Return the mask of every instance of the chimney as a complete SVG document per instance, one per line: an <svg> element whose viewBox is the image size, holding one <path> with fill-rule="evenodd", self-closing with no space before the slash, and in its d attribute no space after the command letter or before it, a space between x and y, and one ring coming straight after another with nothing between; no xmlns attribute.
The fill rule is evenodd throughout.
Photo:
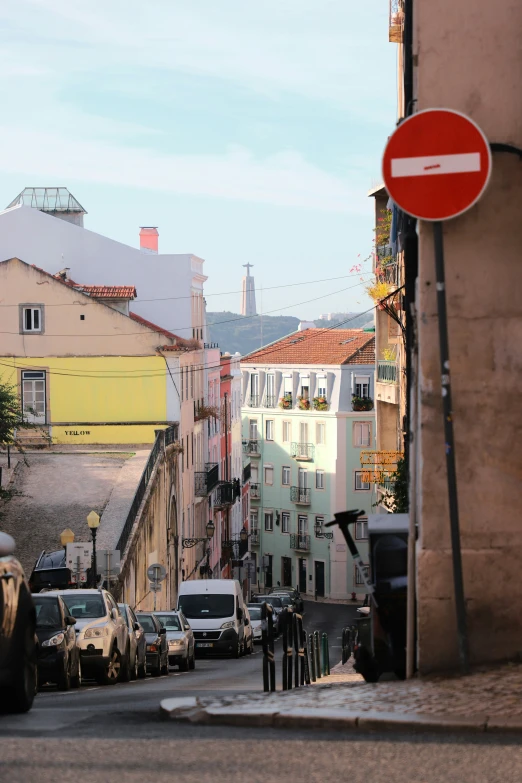
<svg viewBox="0 0 522 783"><path fill-rule="evenodd" d="M140 248L141 252L149 254L158 254L158 232L157 227L140 227Z"/></svg>

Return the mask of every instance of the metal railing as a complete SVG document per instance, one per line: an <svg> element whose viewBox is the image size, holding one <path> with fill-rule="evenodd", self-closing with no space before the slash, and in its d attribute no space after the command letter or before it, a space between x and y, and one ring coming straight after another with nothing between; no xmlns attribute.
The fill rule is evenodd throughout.
<svg viewBox="0 0 522 783"><path fill-rule="evenodd" d="M164 430L157 431L155 441L144 469L121 533L117 543L116 548L123 556L135 521L157 461L164 448L178 440L179 428L176 424Z"/></svg>
<svg viewBox="0 0 522 783"><path fill-rule="evenodd" d="M378 275L380 281L389 283L391 285L395 286L399 286L399 282L400 272L399 265L397 261L393 261L385 264L380 267Z"/></svg>
<svg viewBox="0 0 522 783"><path fill-rule="evenodd" d="M250 495L251 499L260 499L261 497L261 491L260 484L258 483L251 483L250 486Z"/></svg>
<svg viewBox="0 0 522 783"><path fill-rule="evenodd" d="M251 439L244 441L243 445L243 449L244 453L249 454L252 456L260 456L260 452L259 439L255 438L256 439Z"/></svg>
<svg viewBox="0 0 522 783"><path fill-rule="evenodd" d="M251 476L251 463L249 463L243 467L243 484L245 484L250 480Z"/></svg>
<svg viewBox="0 0 522 783"><path fill-rule="evenodd" d="M308 461L313 460L314 456L314 444L310 443L301 443L293 442L291 445L291 456L298 460Z"/></svg>
<svg viewBox="0 0 522 783"><path fill-rule="evenodd" d="M377 367L377 382L395 384L397 381L397 362L386 360L378 360Z"/></svg>
<svg viewBox="0 0 522 783"><path fill-rule="evenodd" d="M260 542L260 534L259 529L255 528L254 529L253 528L249 537L250 545L255 546L259 546Z"/></svg>
<svg viewBox="0 0 522 783"><path fill-rule="evenodd" d="M195 471L195 495L199 497L208 495L216 486L219 480L219 468L217 463L206 463L204 471Z"/></svg>
<svg viewBox="0 0 522 783"><path fill-rule="evenodd" d="M277 405L277 397L272 395L267 395L265 398L265 407L270 408L275 408Z"/></svg>
<svg viewBox="0 0 522 783"><path fill-rule="evenodd" d="M229 506L233 505L237 496L236 491L235 482L231 481L228 482L224 481L218 484L215 490L215 494L214 507L216 508Z"/></svg>
<svg viewBox="0 0 522 783"><path fill-rule="evenodd" d="M298 504L309 505L311 501L311 493L310 488L304 488L297 486L292 486L290 489L290 498L291 502Z"/></svg>
<svg viewBox="0 0 522 783"><path fill-rule="evenodd" d="M306 551L310 551L310 535L296 534L290 534L290 548L295 550Z"/></svg>
<svg viewBox="0 0 522 783"><path fill-rule="evenodd" d="M250 395L249 400L248 398L247 405L250 407L259 407L259 395Z"/></svg>

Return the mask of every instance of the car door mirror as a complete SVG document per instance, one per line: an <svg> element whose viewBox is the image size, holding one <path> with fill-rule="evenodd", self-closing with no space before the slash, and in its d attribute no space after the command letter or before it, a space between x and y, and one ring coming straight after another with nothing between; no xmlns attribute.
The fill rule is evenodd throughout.
<svg viewBox="0 0 522 783"><path fill-rule="evenodd" d="M112 619L115 621L118 619L118 611L114 608L113 607L110 614Z"/></svg>
<svg viewBox="0 0 522 783"><path fill-rule="evenodd" d="M65 624L68 626L72 626L76 624L77 623L77 619L69 615L66 615L65 618Z"/></svg>
<svg viewBox="0 0 522 783"><path fill-rule="evenodd" d="M133 625L133 630L135 631L139 631L141 628L140 624L138 622L134 622Z"/></svg>
<svg viewBox="0 0 522 783"><path fill-rule="evenodd" d="M184 627L184 630L188 631L192 630L191 629L190 625L186 624Z"/></svg>
<svg viewBox="0 0 522 783"><path fill-rule="evenodd" d="M166 628L162 627L159 632L160 637L161 635L165 635L166 633Z"/></svg>
<svg viewBox="0 0 522 783"><path fill-rule="evenodd" d="M238 608L237 611L237 618L239 621L243 620L244 613L242 608Z"/></svg>
<svg viewBox="0 0 522 783"><path fill-rule="evenodd" d="M251 623L249 623L249 619L247 618L245 618L244 622L245 626L247 626Z"/></svg>

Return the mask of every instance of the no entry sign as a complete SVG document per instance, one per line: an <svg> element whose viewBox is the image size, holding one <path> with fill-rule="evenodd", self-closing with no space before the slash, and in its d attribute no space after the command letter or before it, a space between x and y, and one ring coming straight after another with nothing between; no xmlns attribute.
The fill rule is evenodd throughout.
<svg viewBox="0 0 522 783"><path fill-rule="evenodd" d="M462 214L477 202L487 185L491 170L491 154L488 140L478 126L470 119L461 113L447 109L430 109L416 113L401 123L389 140L383 155L383 176L387 191L394 202L405 212L414 217L429 221L442 221Z"/></svg>

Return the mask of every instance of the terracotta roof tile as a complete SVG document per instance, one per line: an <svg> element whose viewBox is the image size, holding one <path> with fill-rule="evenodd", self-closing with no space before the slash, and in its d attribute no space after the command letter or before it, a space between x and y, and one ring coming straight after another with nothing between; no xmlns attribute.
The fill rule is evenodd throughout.
<svg viewBox="0 0 522 783"><path fill-rule="evenodd" d="M273 365L278 364L293 364L306 365L317 364L332 365L355 364L375 364L375 337L373 333L365 332L360 329L325 329L308 329L302 332L296 332L243 358L242 362L256 362Z"/></svg>
<svg viewBox="0 0 522 783"><path fill-rule="evenodd" d="M134 299L137 294L135 286L114 286L92 285L87 285L72 283L72 287L95 298L122 299Z"/></svg>
<svg viewBox="0 0 522 783"><path fill-rule="evenodd" d="M135 313L130 312L128 316L136 322L141 324L169 338L176 339L180 339L173 333L143 318Z"/></svg>

